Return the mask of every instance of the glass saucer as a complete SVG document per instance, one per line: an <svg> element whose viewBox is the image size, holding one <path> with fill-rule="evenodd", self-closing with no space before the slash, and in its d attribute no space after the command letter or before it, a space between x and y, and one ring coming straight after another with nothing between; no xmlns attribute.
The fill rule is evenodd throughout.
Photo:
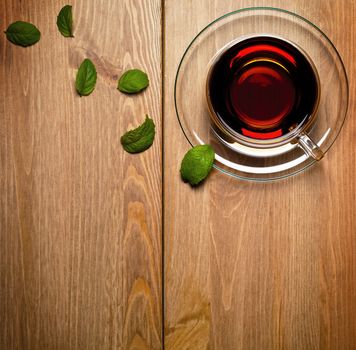
<svg viewBox="0 0 356 350"><path fill-rule="evenodd" d="M348 100L348 82L346 72L340 56L334 45L322 31L312 23L299 15L281 9L265 7L254 7L241 9L227 14L213 21L207 26L195 37L186 50L180 62L176 76L174 92L176 113L183 132L191 145L204 144L211 144L216 152L214 167L222 172L241 179L260 181L267 181L287 177L303 171L318 161L308 156L296 143L286 144L283 152L268 153L265 157L259 150L246 152L235 145L233 140L230 144L213 131L206 102L205 88L207 72L212 60L218 51L231 42L251 36L268 35L282 38L295 44L308 54L317 69L320 81L320 100L315 124L308 134L325 154L330 148L339 134L347 114Z"/></svg>

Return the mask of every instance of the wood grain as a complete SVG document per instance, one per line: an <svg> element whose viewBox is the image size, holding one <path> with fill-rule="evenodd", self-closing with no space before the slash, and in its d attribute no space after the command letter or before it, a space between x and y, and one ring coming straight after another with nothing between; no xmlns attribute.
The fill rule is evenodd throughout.
<svg viewBox="0 0 356 350"><path fill-rule="evenodd" d="M355 17L356 7L352 0L340 2L321 0L310 2L305 0L287 1L221 1L217 0L177 1L166 0L165 4L164 99L164 168L165 300L165 349L257 349L356 349L356 221L355 150L356 124L353 116L356 111ZM296 12L310 19L328 35L339 50L348 71L350 83L350 95L349 116L340 137L322 162L311 170L290 179L267 184L249 183L233 179L214 171L203 186L193 189L178 180L180 161L189 147L179 127L174 111L173 90L175 73L181 56L192 38L210 21L232 10L256 5L277 6Z"/></svg>
<svg viewBox="0 0 356 350"><path fill-rule="evenodd" d="M161 349L161 215L161 173L161 3L157 0L143 1L87 0L72 1L75 39L65 39L57 32L56 17L64 3L56 0L4 0L0 5L2 31L14 20L32 21L42 31L40 43L26 49L11 45L2 34L0 40L0 83L1 87L0 158L0 349ZM153 147L143 154L131 155L124 152L118 140L122 133L143 121L146 113L150 114L156 123L157 133ZM126 96L116 90L118 76L125 70L134 67L148 71L151 86L139 96ZM77 68L86 56L97 66L98 79L96 88L92 96L80 98L74 91L74 81Z"/></svg>
<svg viewBox="0 0 356 350"><path fill-rule="evenodd" d="M355 349L356 284L355 159L355 123L351 117L355 109L354 17L356 8L351 0L340 3L329 1L248 1L186 0L179 2L165 0L165 74L164 191L166 314L166 349ZM5 1L0 4L3 27L18 19L33 21L43 32L41 43L26 49L13 46L2 37L0 41L1 113L0 146L0 349L161 349L161 171L161 5L159 1L74 1L75 39L62 38L55 27L55 17L63 4L56 1ZM295 178L270 184L252 184L230 179L214 171L205 185L193 190L179 181L178 171L181 158L188 148L175 117L172 100L174 75L181 55L192 37L211 20L231 10L252 5L274 5L295 11L311 19L327 33L337 46L346 64L350 80L351 96L349 117L340 138L319 166ZM158 127L154 147L144 154L133 156L124 153L119 144L119 134L143 120L145 112L153 116ZM122 71L133 66L144 68L151 77L151 87L141 95L133 97L123 96L116 91L116 81ZM75 94L73 83L77 67L86 56L92 59L99 73L97 88L91 97L80 98Z"/></svg>

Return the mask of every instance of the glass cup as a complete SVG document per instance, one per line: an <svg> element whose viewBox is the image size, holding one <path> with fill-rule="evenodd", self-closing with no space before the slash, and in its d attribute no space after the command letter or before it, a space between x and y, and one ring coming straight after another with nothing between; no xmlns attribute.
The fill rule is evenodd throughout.
<svg viewBox="0 0 356 350"><path fill-rule="evenodd" d="M298 146L309 156L318 161L322 159L324 154L318 146L308 134L315 123L320 99L320 79L316 68L313 62L306 52L292 42L281 37L268 35L254 35L240 38L229 43L216 53L212 59L208 67L206 81L206 99L209 115L211 120L212 128L216 135L226 146L246 155L257 157L265 157L274 156L286 152L292 148ZM253 39L258 43L259 38L262 40L266 38L279 40L278 41L296 49L302 56L309 66L313 78L316 83L315 92L315 98L311 107L311 111L307 116L301 115L294 118L299 121L292 126L288 131L277 137L265 139L261 139L249 137L234 129L228 125L216 110L212 101L212 94L220 92L212 91L211 84L212 75L216 66L225 54L232 48L240 43ZM257 58L253 58L254 63Z"/></svg>

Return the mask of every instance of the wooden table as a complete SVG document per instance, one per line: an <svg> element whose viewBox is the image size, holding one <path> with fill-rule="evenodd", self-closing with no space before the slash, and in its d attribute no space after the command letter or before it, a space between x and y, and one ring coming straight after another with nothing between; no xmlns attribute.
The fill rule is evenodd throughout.
<svg viewBox="0 0 356 350"><path fill-rule="evenodd" d="M158 0L73 0L75 39L66 39L57 32L55 17L64 3L57 0L3 0L0 5L2 31L15 19L34 22L42 32L41 42L25 50L10 44L3 34L0 38L0 319L0 349L213 349L220 350L249 349L356 349L356 186L355 57L356 5L355 1L307 0L284 1ZM348 119L336 144L318 166L296 177L268 184L249 183L232 179L214 171L203 186L193 190L179 179L180 160L189 148L176 119L173 103L173 83L179 59L193 36L213 19L231 10L254 5L278 6L298 13L311 20L327 34L339 49L349 74L351 99ZM153 148L139 155L129 155L122 150L118 139L124 131L142 122L147 112L156 121L157 133ZM133 67L143 68L150 75L150 87L140 96L124 96L116 90L117 79L123 71ZM76 95L73 82L80 62L88 56L98 69L97 88L91 96L81 98Z"/></svg>

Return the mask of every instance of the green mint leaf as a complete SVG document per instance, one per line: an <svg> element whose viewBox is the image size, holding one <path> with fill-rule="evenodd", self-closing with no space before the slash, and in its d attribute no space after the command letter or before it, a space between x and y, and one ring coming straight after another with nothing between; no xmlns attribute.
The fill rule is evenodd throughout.
<svg viewBox="0 0 356 350"><path fill-rule="evenodd" d="M133 69L125 72L120 78L118 84L118 89L122 92L130 94L137 93L141 91L146 88L149 84L149 80L147 74L144 72L138 69Z"/></svg>
<svg viewBox="0 0 356 350"><path fill-rule="evenodd" d="M9 26L5 32L7 39L14 44L19 45L25 47L32 45L36 43L40 40L41 34L37 27L30 23L21 21L17 21L9 25Z"/></svg>
<svg viewBox="0 0 356 350"><path fill-rule="evenodd" d="M77 91L80 96L86 96L92 93L95 87L96 82L97 78L97 74L96 69L93 63L89 59L85 59L80 66L77 73L76 78L75 86Z"/></svg>
<svg viewBox="0 0 356 350"><path fill-rule="evenodd" d="M151 120L147 114L146 118L143 124L136 128L125 133L121 138L121 143L123 147L127 152L132 153L138 153L146 150L152 145L155 135L155 125L152 119Z"/></svg>
<svg viewBox="0 0 356 350"><path fill-rule="evenodd" d="M215 154L213 148L209 145L198 145L189 150L185 155L182 161L180 171L182 179L186 182L188 182L193 186L198 184L206 178L210 172L212 168L214 160Z"/></svg>
<svg viewBox="0 0 356 350"><path fill-rule="evenodd" d="M60 11L57 17L57 25L58 29L63 36L66 37L73 37L72 26L73 22L72 17L72 6L70 5L65 5Z"/></svg>

